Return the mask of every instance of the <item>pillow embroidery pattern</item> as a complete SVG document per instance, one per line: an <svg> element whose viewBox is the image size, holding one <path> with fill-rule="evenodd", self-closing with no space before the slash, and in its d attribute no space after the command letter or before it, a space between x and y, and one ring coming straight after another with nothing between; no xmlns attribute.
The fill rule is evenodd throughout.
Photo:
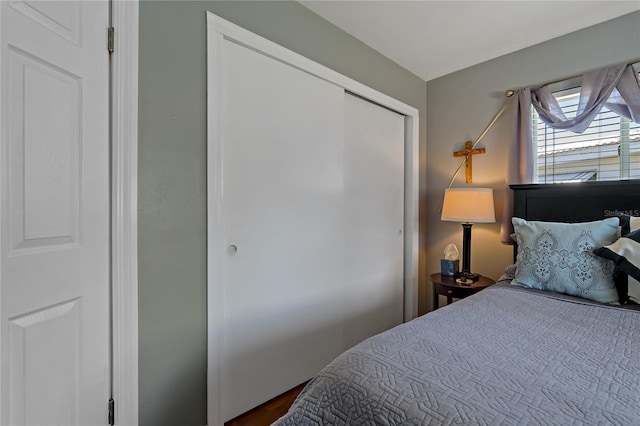
<svg viewBox="0 0 640 426"><path fill-rule="evenodd" d="M553 252L557 249L558 243L548 230L544 230L541 235L535 241L531 256L529 256L529 263L533 265L534 274L542 284L543 289L546 289L546 283L553 277L552 273L553 259Z"/></svg>
<svg viewBox="0 0 640 426"><path fill-rule="evenodd" d="M591 231L583 230L570 244L573 250L559 249L560 243L553 235L550 229L544 229L531 248L525 247L525 252L519 262L519 266L532 268L533 273L541 285L541 290L549 290L548 283L558 278L554 271L555 267L567 271L578 294L587 295L594 284L594 279L598 274L598 269L595 264L596 260L591 252L597 245ZM612 274L612 268L608 262L603 265L605 274Z"/></svg>
<svg viewBox="0 0 640 426"><path fill-rule="evenodd" d="M596 266L597 258L593 255L592 250L597 247L597 243L592 235L591 231L582 231L581 235L574 241L574 249L578 254L577 263L572 271L572 277L579 294L587 295L591 289L595 284L595 278L597 274L597 268ZM609 262L605 262L602 266L604 274L612 277L613 273L613 265Z"/></svg>
<svg viewBox="0 0 640 426"><path fill-rule="evenodd" d="M514 284L532 288L569 294L606 303L617 302L618 296L613 281L614 264L593 254L593 250L614 240L617 232L618 220L614 218L601 221L578 224L527 221L519 218L513 218L518 244L517 270Z"/></svg>

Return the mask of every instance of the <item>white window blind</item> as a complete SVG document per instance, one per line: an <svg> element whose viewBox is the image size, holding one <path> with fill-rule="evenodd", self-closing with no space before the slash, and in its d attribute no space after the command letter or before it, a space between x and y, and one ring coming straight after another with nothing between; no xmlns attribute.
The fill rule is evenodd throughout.
<svg viewBox="0 0 640 426"><path fill-rule="evenodd" d="M537 112L533 111L533 139L537 149L536 165L537 183L574 182L592 180L611 180L640 179L640 124L632 122L604 107L582 135L568 131L553 129L539 119ZM553 92L567 118L572 118L576 115L580 87L568 89Z"/></svg>

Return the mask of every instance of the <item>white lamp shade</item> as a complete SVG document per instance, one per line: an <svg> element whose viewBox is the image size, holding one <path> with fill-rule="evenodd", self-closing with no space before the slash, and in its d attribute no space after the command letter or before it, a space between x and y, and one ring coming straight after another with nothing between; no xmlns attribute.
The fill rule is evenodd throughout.
<svg viewBox="0 0 640 426"><path fill-rule="evenodd" d="M495 223L495 213L493 195L493 190L490 188L450 188L445 191L441 220L446 221L477 223Z"/></svg>

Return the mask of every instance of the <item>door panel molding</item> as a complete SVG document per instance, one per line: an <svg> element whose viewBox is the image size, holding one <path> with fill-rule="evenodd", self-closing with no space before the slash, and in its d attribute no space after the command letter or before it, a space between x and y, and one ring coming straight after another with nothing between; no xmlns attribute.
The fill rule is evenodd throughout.
<svg viewBox="0 0 640 426"><path fill-rule="evenodd" d="M50 8L47 2L38 2L14 1L9 5L11 7L49 30L53 33L68 40L77 46L81 46L81 15L82 3L78 1L74 2L68 2L63 5L66 8L62 14L59 10Z"/></svg>
<svg viewBox="0 0 640 426"><path fill-rule="evenodd" d="M8 45L8 78L12 83L8 95L10 104L14 106L9 113L10 119L7 125L11 143L8 152L9 176L10 182L8 204L11 246L9 255L30 254L45 250L69 248L80 243L81 215L81 175L80 164L82 137L80 130L82 95L82 79L70 72L13 46Z"/></svg>
<svg viewBox="0 0 640 426"><path fill-rule="evenodd" d="M80 377L81 372L78 367L81 356L80 349L81 345L82 299L75 299L9 319L9 337L10 345L9 366L10 424L69 424L80 424L80 397L82 393ZM29 408L42 404L48 407L44 414ZM55 359L56 369L50 369L51 359ZM42 390L55 388L57 392L42 392Z"/></svg>

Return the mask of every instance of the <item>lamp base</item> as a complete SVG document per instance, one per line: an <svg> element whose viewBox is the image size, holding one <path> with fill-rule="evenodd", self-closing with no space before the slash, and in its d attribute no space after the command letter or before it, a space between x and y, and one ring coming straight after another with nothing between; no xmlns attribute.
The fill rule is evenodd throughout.
<svg viewBox="0 0 640 426"><path fill-rule="evenodd" d="M471 281L474 282L478 281L480 277L480 274L476 273L468 272L469 273L464 272L460 272L460 277Z"/></svg>

